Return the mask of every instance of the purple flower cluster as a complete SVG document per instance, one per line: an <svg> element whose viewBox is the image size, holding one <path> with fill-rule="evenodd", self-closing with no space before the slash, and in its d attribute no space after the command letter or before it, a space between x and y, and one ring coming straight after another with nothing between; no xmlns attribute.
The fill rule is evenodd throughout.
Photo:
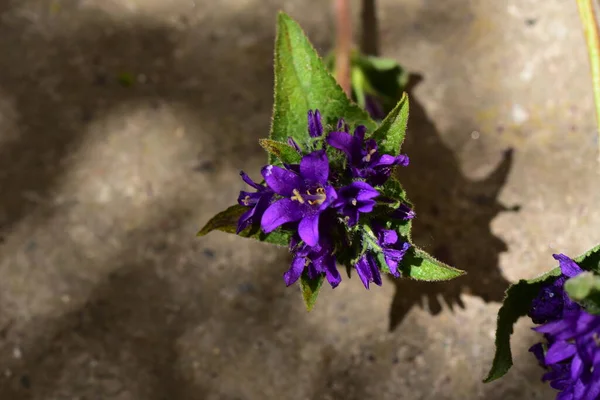
<svg viewBox="0 0 600 400"><path fill-rule="evenodd" d="M562 275L551 284L544 286L532 303L532 307L529 314L535 324L543 324L533 329L545 335L546 343L538 343L529 350L535 355L542 366L549 369L542 379L550 382L551 387L560 391L556 398L558 400L595 400L600 399L600 316L587 313L581 306L570 299L564 289L564 284L567 279L578 275L583 271L573 260L562 254L558 254L553 257L559 261Z"/></svg>
<svg viewBox="0 0 600 400"><path fill-rule="evenodd" d="M304 153L300 145L290 137L287 143L301 155L300 164L267 165L260 170L265 182L259 185L242 172L242 179L257 191L253 192L241 191L237 202L249 209L239 218L237 234L255 223L267 234L281 227L294 233L289 245L293 258L291 267L284 275L285 284L289 286L298 280L304 272L310 280L324 275L333 288L340 284L341 278L336 266L336 256L350 248L353 241L367 232L362 226L370 225L371 247L359 246L362 250L353 261L353 266L367 289L370 281L381 286L380 268L376 264L375 251L382 252L391 274L399 277L398 264L411 245L394 231L382 228L371 214L378 205L377 198L381 195L378 188L390 178L394 166L408 166L409 158L404 155L394 156L380 153L375 140L366 138L366 128L361 125L351 135L348 125L340 118L336 129L326 134L323 126L320 112L309 110L308 115L308 136L304 147L310 150ZM414 212L405 204L396 209L388 207L389 212L385 219L407 220L414 217Z"/></svg>

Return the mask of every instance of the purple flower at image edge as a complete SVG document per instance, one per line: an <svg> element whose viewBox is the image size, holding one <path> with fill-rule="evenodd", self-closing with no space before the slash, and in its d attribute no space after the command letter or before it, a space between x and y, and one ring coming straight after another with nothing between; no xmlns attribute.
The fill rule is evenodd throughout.
<svg viewBox="0 0 600 400"><path fill-rule="evenodd" d="M261 226L265 233L269 233L286 223L299 221L298 232L301 239L309 246L315 246L319 241L319 216L337 199L337 194L334 188L328 184L329 170L329 164L327 156L324 150L318 150L304 156L300 163L298 172L289 170L273 165L266 165L261 172L267 185L271 190L283 198L275 201L265 211L262 217Z"/></svg>
<svg viewBox="0 0 600 400"><path fill-rule="evenodd" d="M245 183L254 188L256 192L251 192L241 191L238 200L238 204L250 208L239 218L236 233L238 234L256 221L260 220L264 212L269 205L274 195L273 191L263 185L256 184L245 172L241 171L240 174Z"/></svg>
<svg viewBox="0 0 600 400"><path fill-rule="evenodd" d="M571 300L564 290L564 284L567 278L572 278L584 271L570 258L562 254L557 254L553 257L559 261L562 275L552 283L543 287L538 296L534 299L529 315L534 322L544 324L533 329L539 333L543 333L547 341L547 351L544 352L544 345L539 343L531 347L530 351L534 354L542 366L546 367L549 371L541 377L545 381L550 381L550 387L560 391L557 395L557 400L595 400L600 399L600 316L587 313L581 306Z"/></svg>

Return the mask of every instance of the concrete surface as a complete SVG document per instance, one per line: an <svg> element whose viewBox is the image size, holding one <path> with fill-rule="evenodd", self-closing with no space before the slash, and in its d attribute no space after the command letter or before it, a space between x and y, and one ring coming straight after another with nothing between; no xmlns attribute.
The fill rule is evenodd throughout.
<svg viewBox="0 0 600 400"><path fill-rule="evenodd" d="M536 340L526 320L519 323L513 340L516 365L504 380L487 385L480 383L492 359L495 318L503 290L510 281L539 274L553 265L553 251L576 255L599 241L600 192L588 65L575 2L562 0L455 1L411 0L379 0L383 52L424 77L413 91L407 150L413 164L401 174L417 207L416 238L426 249L470 273L449 285L385 281L383 287L366 292L356 278L322 294L313 313L305 313L297 288L286 289L281 278L289 260L286 251L217 232L199 240L193 235L210 216L232 202L243 185L237 173L242 168L255 176L265 157L256 140L268 133L272 96L272 48L276 11L282 7L301 23L320 52L331 46L332 21L329 4L323 1L225 0L0 0L0 400L76 400L431 399L552 399L552 391L539 382L541 372L526 350ZM136 80L129 88L119 84L119 78Z"/></svg>

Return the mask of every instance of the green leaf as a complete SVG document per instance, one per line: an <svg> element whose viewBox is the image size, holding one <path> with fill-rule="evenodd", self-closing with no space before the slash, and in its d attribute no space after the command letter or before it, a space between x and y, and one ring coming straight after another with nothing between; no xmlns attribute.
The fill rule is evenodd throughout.
<svg viewBox="0 0 600 400"><path fill-rule="evenodd" d="M416 280L427 281L443 281L453 279L465 274L464 271L451 267L441 262L422 250L413 245L407 252L404 257L400 266L403 276L406 276Z"/></svg>
<svg viewBox="0 0 600 400"><path fill-rule="evenodd" d="M320 290L324 281L324 275L319 275L319 277L315 279L310 279L305 271L300 278L300 285L303 298L305 304L308 311L311 311L317 299Z"/></svg>
<svg viewBox="0 0 600 400"><path fill-rule="evenodd" d="M206 223L206 224L197 234L198 237L204 236L214 230L235 234L238 220L242 214L249 209L240 205L234 205L219 213ZM252 226L239 233L239 236L250 238L260 241L282 246L287 246L293 233L280 229L267 234L261 231L258 226Z"/></svg>
<svg viewBox="0 0 600 400"><path fill-rule="evenodd" d="M364 68L372 68L378 71L382 72L397 69L402 69L399 65L395 60L387 58L361 55L358 61Z"/></svg>
<svg viewBox="0 0 600 400"><path fill-rule="evenodd" d="M380 192L383 196L396 201L412 206L411 202L408 199L406 192L402 186L402 185L396 178L392 176L385 183L380 189Z"/></svg>
<svg viewBox="0 0 600 400"><path fill-rule="evenodd" d="M600 313L600 277L592 272L586 271L566 281L564 287L570 298L575 301L585 308L587 312L594 314Z"/></svg>
<svg viewBox="0 0 600 400"><path fill-rule="evenodd" d="M369 131L374 130L377 126L361 108L351 102L326 68L321 59L298 24L283 12L278 15L278 25L276 38L274 67L275 73L275 89L273 115L270 135L270 139L277 141L285 142L289 136L293 138L299 143L305 143L308 137L307 128L307 114L309 109L319 109L325 125L335 126L339 118L344 118L346 122L352 126L361 124L366 126ZM269 163L274 163L274 158L270 155Z"/></svg>
<svg viewBox="0 0 600 400"><path fill-rule="evenodd" d="M286 143L284 143L268 139L259 139L259 144L271 155L276 157L283 163L295 164L299 163L301 159L301 155L291 146Z"/></svg>
<svg viewBox="0 0 600 400"><path fill-rule="evenodd" d="M600 244L582 255L573 260L583 269L587 271L591 271L600 274Z"/></svg>
<svg viewBox="0 0 600 400"><path fill-rule="evenodd" d="M564 287L570 298L575 301L582 301L589 297L595 292L600 292L600 277L591 272L584 272L574 277L569 279L565 283Z"/></svg>
<svg viewBox="0 0 600 400"><path fill-rule="evenodd" d="M392 109L401 98L404 90L408 82L409 75L395 60L370 56L359 55L355 57L355 62L365 75L369 84L370 90L382 98L384 108L386 112Z"/></svg>
<svg viewBox="0 0 600 400"><path fill-rule="evenodd" d="M513 363L510 345L510 337L513 332L513 326L520 317L527 315L531 307L531 302L539 293L543 285L550 282L561 274L560 268L556 268L541 276L530 280L521 280L517 283L510 286L507 291L502 305L498 313L496 337L495 341L496 349L492 366L484 382L487 383L502 377L509 370Z"/></svg>
<svg viewBox="0 0 600 400"><path fill-rule="evenodd" d="M381 153L396 155L400 154L400 149L405 137L408 119L409 109L409 103L408 96L405 92L401 99L393 110L387 116L383 121L380 126L373 134L372 138L378 142L378 148Z"/></svg>

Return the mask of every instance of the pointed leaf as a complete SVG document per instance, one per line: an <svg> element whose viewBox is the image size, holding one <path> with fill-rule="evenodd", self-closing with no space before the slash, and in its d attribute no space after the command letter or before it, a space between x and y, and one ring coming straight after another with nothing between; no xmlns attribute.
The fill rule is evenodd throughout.
<svg viewBox="0 0 600 400"><path fill-rule="evenodd" d="M380 152L393 155L397 155L400 153L400 149L405 137L408 119L409 109L409 103L408 96L405 92L396 106L385 119L384 119L379 128L373 133L372 138L378 142Z"/></svg>
<svg viewBox="0 0 600 400"><path fill-rule="evenodd" d="M197 234L198 237L204 236L212 231L217 230L228 233L235 234L238 221L241 215L249 209L240 205L234 205L219 213L206 223L206 224ZM254 226L240 232L239 236L250 238L260 241L282 246L287 246L293 233L280 229L267 234L263 233L258 226Z"/></svg>
<svg viewBox="0 0 600 400"><path fill-rule="evenodd" d="M309 109L318 109L323 117L324 125L335 126L339 118L344 118L347 123L353 126L360 124L365 125L370 132L377 126L361 108L351 102L326 68L322 61L298 24L283 12L278 15L278 25L275 48L275 89L273 115L271 128L270 139L284 143L290 136L302 145L308 139L307 124L307 113ZM275 162L274 156L269 156L269 163Z"/></svg>
<svg viewBox="0 0 600 400"><path fill-rule="evenodd" d="M317 299L320 290L324 281L324 275L320 275L317 279L310 279L305 271L300 279L300 285L303 298L305 304L308 311L311 311Z"/></svg>
<svg viewBox="0 0 600 400"><path fill-rule="evenodd" d="M276 157L283 163L294 164L298 164L301 159L301 155L291 146L286 143L284 143L268 139L259 139L259 144L272 156Z"/></svg>
<svg viewBox="0 0 600 400"><path fill-rule="evenodd" d="M543 285L549 283L561 274L560 268L556 268L541 276L530 280L521 280L517 283L512 285L508 288L502 305L498 313L496 337L495 341L496 349L494 358L491 369L484 381L486 383L493 381L505 375L512 365L512 357L510 345L510 337L513 332L513 326L519 318L528 314L533 300L539 293Z"/></svg>
<svg viewBox="0 0 600 400"><path fill-rule="evenodd" d="M429 254L413 245L405 255L400 266L403 275L417 280L426 281L443 281L453 279L465 274L464 271L451 267L437 260Z"/></svg>
<svg viewBox="0 0 600 400"><path fill-rule="evenodd" d="M582 255L573 260L583 269L589 271L595 272L596 274L600 274L600 244Z"/></svg>

